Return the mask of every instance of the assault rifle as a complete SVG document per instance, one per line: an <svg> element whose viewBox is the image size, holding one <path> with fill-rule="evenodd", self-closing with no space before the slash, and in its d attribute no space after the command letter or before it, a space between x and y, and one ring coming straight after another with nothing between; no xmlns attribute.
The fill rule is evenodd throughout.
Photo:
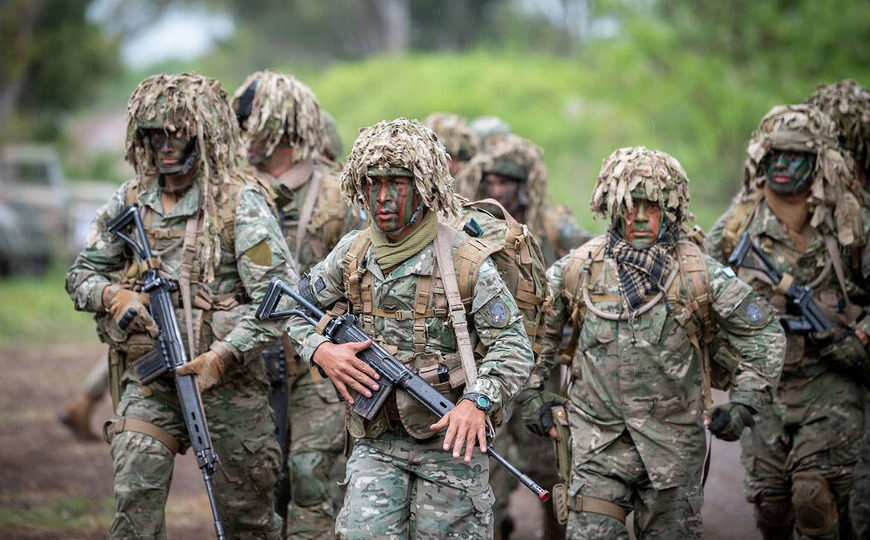
<svg viewBox="0 0 870 540"><path fill-rule="evenodd" d="M810 287L794 283L792 276L787 276L786 282L788 285L785 291L787 316L780 317L781 325L786 333L809 335L812 340L812 334L829 335L835 327L814 301ZM742 267L758 271L765 275L774 287L779 287L785 276L752 240L748 232L742 233L736 246L728 259L728 264L733 267ZM751 252L762 266L753 265L747 262L746 258Z"/></svg>
<svg viewBox="0 0 870 540"><path fill-rule="evenodd" d="M728 259L728 264L733 267L742 267L758 271L764 274L775 288L780 290L785 287L786 315L779 318L785 333L803 334L812 342L821 345L834 339L835 325L821 310L813 298L811 287L794 283L792 277L782 273L752 240L747 231L740 235L737 245ZM859 380L866 388L870 388L870 377L866 370L864 361L848 367L849 372ZM756 266L745 261L750 252L760 261L762 266ZM786 278L787 287L780 283ZM847 328L846 332L853 331Z"/></svg>
<svg viewBox="0 0 870 540"><path fill-rule="evenodd" d="M276 483L273 490L275 498L275 510L287 524L287 508L291 498L288 458L289 451L287 423L288 405L288 361L294 361L286 357L282 339L280 339L264 349L261 354L266 366L271 388L270 393L270 404L275 415L276 423L275 435L281 450L281 465Z"/></svg>
<svg viewBox="0 0 870 540"><path fill-rule="evenodd" d="M372 341L371 346L356 355L375 369L381 377L378 391L373 391L370 398L361 395L355 400L353 411L368 419L373 419L394 388L400 388L438 417L442 417L454 408L454 404L378 344ZM257 310L256 317L261 320L280 318L297 315L316 327L325 313L303 294L292 289L279 279L272 278L263 300ZM356 317L350 313L331 319L323 329L322 334L333 343L365 342L371 339L355 325ZM489 433L487 439L487 454L504 467L543 501L549 501L550 493L520 471L496 451ZM282 294L286 294L296 301L300 308L289 310L276 310ZM300 281L300 290L306 290L307 277Z"/></svg>
<svg viewBox="0 0 870 540"><path fill-rule="evenodd" d="M159 331L156 348L153 353L146 354L134 363L133 369L141 384L147 384L164 374L174 371L188 361L170 294L177 288L174 283L160 276L156 269L151 268L142 275L144 284L143 291L150 295L150 311ZM174 380L182 414L188 431L190 443L203 476L213 518L216 535L219 540L224 540L225 536L213 492L211 480L218 457L213 451L200 395L193 375L175 375ZM124 209L108 222L108 230L125 241L142 262L151 260L152 255L138 209L135 203ZM131 224L135 225L133 236L138 237L138 241L123 232ZM133 317L128 313L121 319L126 327Z"/></svg>

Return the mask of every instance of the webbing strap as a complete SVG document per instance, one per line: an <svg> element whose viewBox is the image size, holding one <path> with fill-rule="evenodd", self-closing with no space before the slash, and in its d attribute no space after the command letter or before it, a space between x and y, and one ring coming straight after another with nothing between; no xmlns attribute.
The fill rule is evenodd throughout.
<svg viewBox="0 0 870 540"><path fill-rule="evenodd" d="M320 180L320 173L316 170L314 170L306 196L301 209L297 226L295 242L295 249L293 254L294 262L298 265L299 261L299 257L303 241L306 235L308 224L310 223L319 190Z"/></svg>
<svg viewBox="0 0 870 540"><path fill-rule="evenodd" d="M125 431L142 433L155 439L168 448L173 454L177 454L180 449L180 444L175 437L165 430L151 423L132 418L124 417L119 417L112 422L111 428L114 434L118 434Z"/></svg>
<svg viewBox="0 0 870 540"><path fill-rule="evenodd" d="M627 515L625 510L617 504L603 499L588 496L578 495L568 500L568 505L570 509L576 512L587 512L600 514L615 518L624 524Z"/></svg>
<svg viewBox="0 0 870 540"><path fill-rule="evenodd" d="M838 281L843 295L847 310L845 311L849 313L855 312L852 308L852 303L847 292L844 271L837 241L833 236L825 235L824 239L826 248L828 252Z"/></svg>
<svg viewBox="0 0 870 540"><path fill-rule="evenodd" d="M472 386L477 378L477 370L467 323L465 310L459 290L451 249L457 231L439 221L438 228L434 242L435 256L448 304L450 316L457 342L457 347L465 376L467 388Z"/></svg>
<svg viewBox="0 0 870 540"><path fill-rule="evenodd" d="M191 277L194 259L196 254L196 234L199 222L199 218L198 213L189 217L186 223L182 250L183 256L179 285L182 298L188 341L189 360L196 358L195 351L196 344L194 337L193 320L191 296Z"/></svg>

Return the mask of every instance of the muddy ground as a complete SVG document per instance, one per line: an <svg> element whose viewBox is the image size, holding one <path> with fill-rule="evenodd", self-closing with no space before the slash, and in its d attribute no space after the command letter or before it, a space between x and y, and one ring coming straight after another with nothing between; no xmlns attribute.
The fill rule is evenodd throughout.
<svg viewBox="0 0 870 540"><path fill-rule="evenodd" d="M111 461L108 444L75 441L66 429L57 422L57 413L65 401L74 394L102 349L99 344L70 343L66 344L47 343L43 344L0 346L0 539L87 539L104 537L113 514ZM704 510L705 539L758 539L753 525L751 509L743 500L740 488L742 477L738 445L716 441L713 448L712 471L707 485ZM213 538L210 516L200 474L192 457L187 455L178 458L167 510L167 526L170 538ZM543 509L531 493L518 491L513 494L510 508L519 528L512 537L517 540L539 538L537 533ZM99 404L95 419L107 419L111 413L107 398Z"/></svg>

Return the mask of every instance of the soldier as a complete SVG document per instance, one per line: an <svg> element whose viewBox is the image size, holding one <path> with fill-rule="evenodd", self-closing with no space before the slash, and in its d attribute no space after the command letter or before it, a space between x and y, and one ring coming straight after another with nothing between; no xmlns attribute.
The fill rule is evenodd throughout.
<svg viewBox="0 0 870 540"><path fill-rule="evenodd" d="M112 446L116 511L109 538L165 538L164 508L172 474L175 453L185 450L190 444L172 381L164 377L142 387L126 365L154 346L155 325L147 310L148 296L141 292L138 266L120 239L107 230L107 222L129 204L138 203L159 271L179 284L177 315L191 360L176 371L180 374L195 374L219 463L214 479L215 496L229 538L280 538L281 523L273 508L271 495L281 455L273 434L274 422L267 400L267 378L258 348L275 339L278 331L255 320L254 312L271 276L295 281L297 277L277 222L257 182L233 168L238 133L221 83L196 74L158 75L147 77L133 92L128 105L126 156L137 176L123 185L98 213L92 233L67 275L66 288L78 309L98 313L100 335L110 346L110 384L119 417L105 428ZM123 331L117 323L132 310L136 317Z"/></svg>
<svg viewBox="0 0 870 540"><path fill-rule="evenodd" d="M481 143L485 143L489 138L500 135L506 135L511 133L511 127L506 121L498 117L490 115L485 115L473 119L469 124L470 129L476 133L481 141Z"/></svg>
<svg viewBox="0 0 870 540"><path fill-rule="evenodd" d="M519 221L526 224L539 241L545 260L549 265L592 237L579 227L568 206L552 204L546 201L547 187L547 172L539 148L530 141L515 135L503 135L490 138L481 150L456 179L460 195L473 199L490 197L497 200Z"/></svg>
<svg viewBox="0 0 870 540"><path fill-rule="evenodd" d="M781 366L784 338L771 308L729 269L706 257L697 245L687 241L683 233L689 214L688 180L678 161L662 152L637 147L617 149L605 161L593 192L591 206L593 214L611 219L609 230L556 262L548 271L553 294L553 314L548 317L540 362L517 401L531 431L558 440L552 413L555 397L541 389L555 363L565 325L573 324L576 344L570 367L572 381L566 405L573 458L570 486L554 486L554 505L566 517L569 538L630 538L624 522L627 513L635 511L635 532L638 538L701 538L702 470L705 452L704 411L721 420L714 434L724 440L735 440L762 404L768 402ZM729 403L710 410L710 371L707 359L709 337L716 333L723 337L740 353Z"/></svg>
<svg viewBox="0 0 870 540"><path fill-rule="evenodd" d="M857 180L864 185L865 191L870 189L867 179L870 168L870 91L849 78L827 86L819 86L807 102L826 113L836 122L840 135L840 146L850 152L856 163ZM850 516L855 535L861 539L870 539L870 430L865 427L865 431L854 475L854 482L850 500ZM865 405L865 426L869 425L867 415L870 410Z"/></svg>
<svg viewBox="0 0 870 540"><path fill-rule="evenodd" d="M64 405L63 409L58 416L59 421L69 429L77 439L85 441L96 441L100 439L92 432L90 424L94 409L99 402L107 392L108 386L108 359L107 354L102 354L92 366L84 383L79 390L79 394Z"/></svg>
<svg viewBox="0 0 870 540"><path fill-rule="evenodd" d="M343 148L343 144L336 121L332 115L326 111L321 109L321 115L324 133L325 133L325 142L322 152L324 156L329 160L339 163L344 155Z"/></svg>
<svg viewBox="0 0 870 540"><path fill-rule="evenodd" d="M372 218L368 229L345 236L325 260L315 266L301 290L322 307L345 301L360 320L362 328L458 405L439 421L403 391L394 392L371 422L349 411L347 428L356 441L347 464L345 500L336 523L336 533L343 538L393 537L434 537L489 538L492 534L492 493L488 483L488 460L484 454L472 453L475 445L486 448L485 423L487 414L497 415L527 377L533 361L521 314L488 255L488 245L446 225L438 214L456 214L459 209L447 168L445 151L433 133L422 125L402 118L365 128L353 145L341 178L343 191L357 205L368 209ZM322 369L348 403L352 404L351 390L369 395L377 387L375 371L354 356L367 344L332 345L310 327L291 319L290 335L302 350L302 357ZM448 322L450 309L467 313L470 347L460 350L456 343L467 343L456 335ZM447 300L448 289L467 301Z"/></svg>
<svg viewBox="0 0 870 540"><path fill-rule="evenodd" d="M307 272L328 253L345 233L363 226L362 222L355 222L341 192L337 178L340 168L322 155L326 140L319 102L308 87L291 76L269 70L253 73L236 92L233 104L241 124L243 140L247 147L249 159L262 179L272 187L281 216L283 232L300 272ZM336 512L329 491L329 477L334 465L342 459L345 444L344 407L330 382L312 374L299 356L294 354L287 362L289 396L288 407L291 502L287 515L288 537L297 539L320 538L332 535ZM279 341L272 352L284 355L284 345ZM343 478L343 467L339 466L338 479Z"/></svg>
<svg viewBox="0 0 870 540"><path fill-rule="evenodd" d="M870 219L852 192L859 192L852 160L838 148L836 126L827 115L807 105L777 106L765 116L749 142L743 191L710 231L706 244L712 256L721 261L727 260L739 235L746 231L782 272L792 277L795 284L809 285L820 308L837 327L836 337L788 334L786 360L774 403L760 408L754 428L741 439L747 499L755 505L755 520L765 539L790 537L794 528L796 538L849 538L848 500L863 427L864 390L848 369L867 358L867 334L870 319L863 317L869 299L865 281L870 272L867 230ZM774 287L756 272L742 268L737 273L784 314L786 303L783 287Z"/></svg>
<svg viewBox="0 0 870 540"><path fill-rule="evenodd" d="M465 121L459 115L444 113L432 113L424 121L424 125L436 133L439 140L443 144L448 155L448 166L450 174L455 178L480 149L480 140L477 134L469 128Z"/></svg>

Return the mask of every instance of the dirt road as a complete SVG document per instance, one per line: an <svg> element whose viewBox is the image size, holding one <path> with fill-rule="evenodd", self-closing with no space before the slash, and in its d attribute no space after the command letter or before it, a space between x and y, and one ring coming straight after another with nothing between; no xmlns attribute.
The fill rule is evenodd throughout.
<svg viewBox="0 0 870 540"><path fill-rule="evenodd" d="M0 539L87 539L104 537L113 515L111 458L107 444L76 442L55 418L64 401L74 394L92 364L101 354L101 345L80 343L58 344L47 343L24 346L0 346L0 504ZM740 490L742 472L738 460L739 450L736 444L726 444L718 441L714 443L712 472L707 485L704 511L705 538L713 540L758 538L752 522L751 508L744 502ZM209 538L213 535L207 501L204 495L199 472L192 457L188 455L178 458L167 508L167 527L170 538ZM517 540L540 538L535 534L543 510L533 495L518 491L513 494L510 507L519 528L512 537ZM106 398L100 405L95 418L106 419L112 414Z"/></svg>

